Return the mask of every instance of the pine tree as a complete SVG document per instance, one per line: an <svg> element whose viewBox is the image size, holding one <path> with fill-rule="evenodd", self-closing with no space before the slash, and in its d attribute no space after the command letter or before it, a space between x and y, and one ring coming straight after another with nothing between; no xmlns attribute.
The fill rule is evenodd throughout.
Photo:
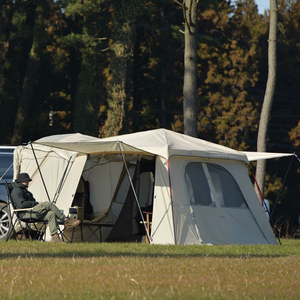
<svg viewBox="0 0 300 300"><path fill-rule="evenodd" d="M201 35L199 51L198 52L200 66L198 76L200 80L198 92L200 100L198 104L199 114L200 136L215 142L238 149L243 149L247 148L247 140L252 133L256 129L257 119L256 105L254 100L248 93L249 88L253 87L258 79L258 47L259 33L261 26L261 20L258 14L254 1L243 1L235 3L237 5L233 10L228 3L224 1L219 3L218 9L207 9L200 14L199 29Z"/></svg>
<svg viewBox="0 0 300 300"><path fill-rule="evenodd" d="M35 24L33 40L29 56L26 73L24 79L17 110L14 127L14 132L12 138L12 144L20 144L22 140L24 126L31 103L32 102L34 85L36 77L40 62L40 57L43 45L44 35L44 18L47 1L45 0L38 3L36 10Z"/></svg>
<svg viewBox="0 0 300 300"><path fill-rule="evenodd" d="M79 132L90 135L97 136L99 131L99 124L100 106L104 101L103 97L104 91L104 79L102 73L103 72L104 58L103 50L108 47L104 44L108 39L105 25L107 21L103 17L106 11L102 0L97 1L88 1L71 3L65 8L65 13L68 18L72 18L76 20L77 32L72 32L59 40L64 44L76 48L79 54L77 58L80 62L79 71L77 75L78 81L73 101L74 102L73 117L73 127L75 132Z"/></svg>
<svg viewBox="0 0 300 300"><path fill-rule="evenodd" d="M128 94L131 89L128 86L130 82L129 78L135 40L135 21L136 17L138 0L124 0L120 1L114 0L112 3L112 40L110 44L110 48L113 54L110 63L110 70L111 78L108 84L108 104L107 119L104 128L105 136L117 135L122 129L124 124L126 104L128 99Z"/></svg>
<svg viewBox="0 0 300 300"><path fill-rule="evenodd" d="M130 130L135 131L161 127L167 128L183 132L182 117L183 61L183 57L184 43L182 7L173 1L167 0L160 0L158 1L147 1L139 6L136 24L136 41L134 51L133 73L132 80L133 81L132 104L129 109L128 115L131 126Z"/></svg>

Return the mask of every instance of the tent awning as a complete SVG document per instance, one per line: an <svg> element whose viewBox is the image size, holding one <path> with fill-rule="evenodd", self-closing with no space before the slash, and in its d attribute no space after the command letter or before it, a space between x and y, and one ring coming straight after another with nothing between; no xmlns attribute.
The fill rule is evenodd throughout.
<svg viewBox="0 0 300 300"><path fill-rule="evenodd" d="M248 151L238 151L219 145L167 130L163 129L158 129L107 138L99 139L99 138L83 135L78 133L74 134L64 134L45 137L35 141L34 143L50 147L72 151L87 154L93 154L120 153L120 147L123 153L157 155L161 156L167 159L174 155L192 156L223 159L241 160L247 163L254 161L296 155L289 153L250 152Z"/></svg>
<svg viewBox="0 0 300 300"><path fill-rule="evenodd" d="M295 154L293 153L280 153L262 152L254 152L240 151L246 155L249 161L255 161L265 159L279 158L282 157L292 156Z"/></svg>
<svg viewBox="0 0 300 300"><path fill-rule="evenodd" d="M164 129L151 130L101 139L79 134L73 134L57 135L41 138L33 143L87 154L106 153L120 153L120 147L123 153L143 153L161 156L167 159L174 155L192 156L210 158L241 160L248 163L246 155L241 152L216 144Z"/></svg>
<svg viewBox="0 0 300 300"><path fill-rule="evenodd" d="M95 154L104 153L102 154L109 153L109 154L116 153L120 153L120 147L123 153L133 153L137 154L142 153L147 153L148 155L152 154L142 149L137 148L119 141L103 141L99 139L95 141L85 142L61 142L43 141L42 139L34 142L34 144L38 144L50 147L66 150L87 154Z"/></svg>

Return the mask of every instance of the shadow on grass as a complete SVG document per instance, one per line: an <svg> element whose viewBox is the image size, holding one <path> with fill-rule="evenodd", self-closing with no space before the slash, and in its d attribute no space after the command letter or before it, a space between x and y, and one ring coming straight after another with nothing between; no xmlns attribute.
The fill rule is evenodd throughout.
<svg viewBox="0 0 300 300"><path fill-rule="evenodd" d="M274 258L283 257L283 255L225 255L227 254L221 255L214 255L216 254L208 255L167 255L161 254L163 255L151 254L148 255L144 254L120 253L121 254L99 254L95 253L93 254L89 254L77 252L73 252L68 254L64 253L63 254L59 253L52 254L48 253L37 253L33 254L15 253L0 254L0 262L2 259L19 258L46 258L44 257L53 258L93 258L108 257L112 258L123 257L130 257L135 258L139 257L148 258L186 258L190 257L199 258L237 258L241 259L260 258ZM285 255L288 256L290 255Z"/></svg>
<svg viewBox="0 0 300 300"><path fill-rule="evenodd" d="M300 241L285 241L284 245L216 245L212 246L206 245L152 245L140 243L83 243L61 244L47 243L41 242L15 241L11 240L6 243L0 240L0 260L18 258L42 258L46 257L53 258L100 258L104 257L111 258L120 258L124 257L133 258L191 258L234 258L238 259L261 258L270 258L287 257L291 256L300 257Z"/></svg>

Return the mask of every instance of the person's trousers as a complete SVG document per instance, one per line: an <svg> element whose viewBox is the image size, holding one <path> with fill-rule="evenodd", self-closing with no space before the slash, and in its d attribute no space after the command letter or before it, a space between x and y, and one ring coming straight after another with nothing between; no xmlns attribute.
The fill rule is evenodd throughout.
<svg viewBox="0 0 300 300"><path fill-rule="evenodd" d="M36 218L38 219L47 221L48 223L49 228L51 236L57 234L58 232L57 228L58 224L57 223L57 219L61 220L62 221L66 218L65 216L52 202L48 201L49 202L43 202L33 207L33 211L29 213L29 212L24 214L23 217L30 218L28 217Z"/></svg>

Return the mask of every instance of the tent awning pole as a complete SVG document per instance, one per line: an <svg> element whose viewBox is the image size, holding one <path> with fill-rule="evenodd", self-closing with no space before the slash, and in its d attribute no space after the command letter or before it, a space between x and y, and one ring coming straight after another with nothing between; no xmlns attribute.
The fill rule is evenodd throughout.
<svg viewBox="0 0 300 300"><path fill-rule="evenodd" d="M249 163L250 170L251 168L252 173L255 183L256 187L258 191L262 206L263 206L263 209L267 208L267 210L269 217L269 222L271 227L274 231L279 243L281 244L281 243L278 231L275 227L272 221L271 222L270 211L268 208L263 195L262 194L261 190L258 184L253 170L251 165ZM254 218L255 219L254 215L252 214ZM263 234L263 231L262 232Z"/></svg>
<svg viewBox="0 0 300 300"><path fill-rule="evenodd" d="M283 188L287 177L289 171L294 157L293 155L291 159L287 170L283 181L279 192L278 194L272 210L270 216L270 221L272 217L277 204Z"/></svg>
<svg viewBox="0 0 300 300"><path fill-rule="evenodd" d="M68 161L67 165L61 179L56 192L54 196L53 203L56 204L58 198L62 188L63 182L66 176L68 168L69 167L72 156L71 156Z"/></svg>
<svg viewBox="0 0 300 300"><path fill-rule="evenodd" d="M130 174L128 169L127 166L125 158L120 145L120 141L118 141L118 145L121 153L124 164L130 183L131 187L133 191L134 197L140 213L142 219L143 225L144 225L148 240L149 240L150 244L152 244L152 239L151 239L148 231L146 225L145 220L142 213L141 208L139 204L139 203L135 190Z"/></svg>
<svg viewBox="0 0 300 300"><path fill-rule="evenodd" d="M34 157L38 168L38 170L40 174L43 184L44 187L49 201L51 201L45 184L44 179L42 175L38 161L34 150L33 146L31 142L29 142L31 146L31 148L33 152Z"/></svg>

